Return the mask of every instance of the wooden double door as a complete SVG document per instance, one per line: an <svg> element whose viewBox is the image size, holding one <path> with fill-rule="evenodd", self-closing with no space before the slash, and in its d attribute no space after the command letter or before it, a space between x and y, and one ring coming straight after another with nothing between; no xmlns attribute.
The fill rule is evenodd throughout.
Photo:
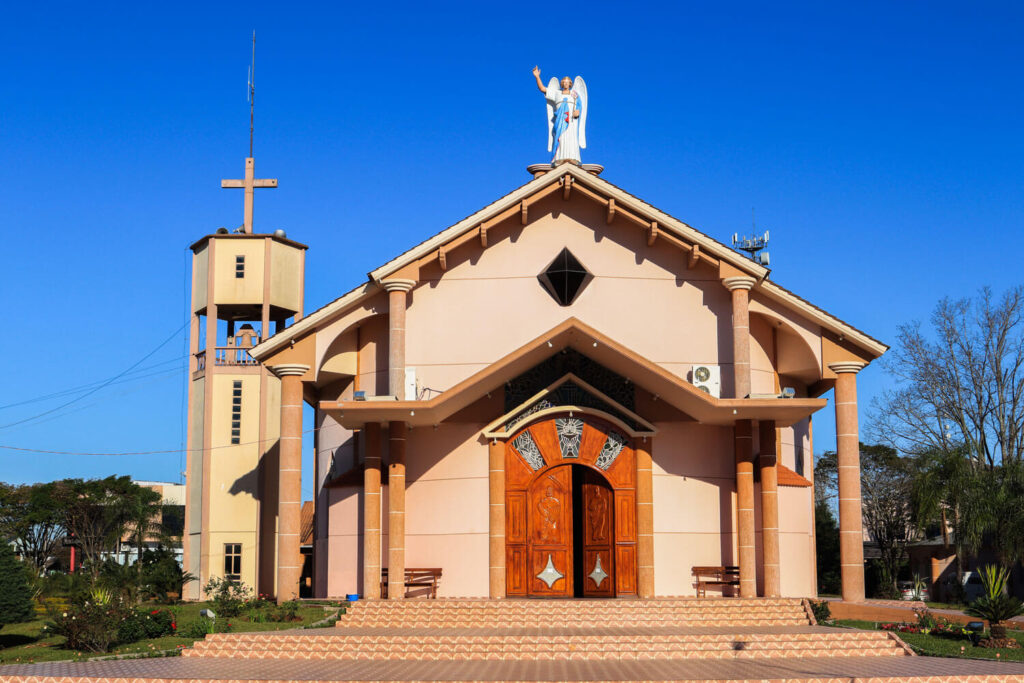
<svg viewBox="0 0 1024 683"><path fill-rule="evenodd" d="M507 472L506 517L506 587L508 594L538 597L611 597L635 594L635 489L617 488L601 468L596 466L596 457L588 462L571 450L569 458L560 457L562 452L543 453L540 448L525 460L542 455L544 464L531 474L516 469L516 461L524 458L513 444L506 458L512 465L512 476ZM623 465L632 465L632 450L627 454ZM519 447L530 450L527 441L520 438Z"/></svg>

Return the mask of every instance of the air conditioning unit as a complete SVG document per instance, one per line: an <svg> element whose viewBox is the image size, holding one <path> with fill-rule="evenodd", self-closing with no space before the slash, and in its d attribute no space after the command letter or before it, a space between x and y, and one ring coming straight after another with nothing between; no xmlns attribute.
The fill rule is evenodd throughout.
<svg viewBox="0 0 1024 683"><path fill-rule="evenodd" d="M691 381L694 386L716 398L720 398L721 390L721 374L720 367L716 365L693 365L691 372Z"/></svg>

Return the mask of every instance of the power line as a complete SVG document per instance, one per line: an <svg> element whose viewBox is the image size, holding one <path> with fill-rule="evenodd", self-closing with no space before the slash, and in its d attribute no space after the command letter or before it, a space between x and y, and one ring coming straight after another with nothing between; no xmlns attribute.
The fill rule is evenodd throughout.
<svg viewBox="0 0 1024 683"><path fill-rule="evenodd" d="M56 407L35 415L2 425L0 425L0 429L4 429L35 420L39 418L53 413L77 402L101 390L127 374L133 370L143 362L151 357L168 343L175 338L180 331L190 323L187 320L182 326L177 329L166 339L155 348L123 371L112 377L95 388L84 393L79 396Z"/></svg>
<svg viewBox="0 0 1024 683"><path fill-rule="evenodd" d="M47 416L41 417L32 424L33 427L55 420L62 420L74 413L83 411L112 399L125 396L156 383L177 377L183 372L183 368L171 368L171 369L114 383L121 384L135 382L136 386L129 386L107 397L101 397L96 400ZM135 380L147 379L149 381L137 382Z"/></svg>
<svg viewBox="0 0 1024 683"><path fill-rule="evenodd" d="M44 449L20 447L0 444L0 450L5 450L43 454L86 456L125 456L148 455L162 455L180 453L197 452L264 443L277 441L279 436L262 440L219 446L213 446L208 449L203 448L193 449L175 449L144 451L114 452L85 452L63 451ZM303 435L317 431L321 428L314 428L302 432Z"/></svg>
<svg viewBox="0 0 1024 683"><path fill-rule="evenodd" d="M8 404L0 405L0 410L5 410L11 408L61 397L86 391L106 380L98 380L93 382L29 399ZM179 363L184 359L180 357L170 359L140 368L125 374L124 378L110 384L120 384L167 371L162 370L157 373L143 374L138 374L173 363Z"/></svg>

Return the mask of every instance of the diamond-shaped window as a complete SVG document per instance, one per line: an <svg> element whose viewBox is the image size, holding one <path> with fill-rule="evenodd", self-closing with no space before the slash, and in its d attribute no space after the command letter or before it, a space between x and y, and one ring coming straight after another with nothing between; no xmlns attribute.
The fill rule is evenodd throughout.
<svg viewBox="0 0 1024 683"><path fill-rule="evenodd" d="M567 248L564 248L538 277L539 280L551 296L563 306L570 305L593 277Z"/></svg>

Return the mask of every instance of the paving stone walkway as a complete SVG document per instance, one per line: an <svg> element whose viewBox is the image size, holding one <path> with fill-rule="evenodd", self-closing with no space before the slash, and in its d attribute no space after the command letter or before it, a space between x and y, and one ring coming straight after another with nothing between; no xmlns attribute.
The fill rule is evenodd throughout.
<svg viewBox="0 0 1024 683"><path fill-rule="evenodd" d="M93 662L58 662L0 667L0 683L76 683L103 680L115 683L149 681L156 683L187 681L479 681L754 681L772 683L779 681L819 681L889 683L912 681L916 683L962 682L1019 683L1024 680L1024 663L917 657L891 658L789 658L777 660L600 662L580 661L542 662L515 661L503 662L460 661L456 662L345 662L168 658Z"/></svg>

